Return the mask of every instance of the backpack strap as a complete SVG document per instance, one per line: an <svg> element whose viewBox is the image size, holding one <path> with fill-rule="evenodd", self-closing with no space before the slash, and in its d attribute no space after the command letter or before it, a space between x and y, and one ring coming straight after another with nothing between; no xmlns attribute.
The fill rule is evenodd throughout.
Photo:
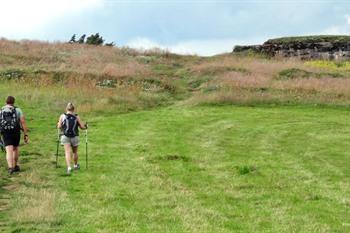
<svg viewBox="0 0 350 233"><path fill-rule="evenodd" d="M62 122L63 130L63 134L66 135L69 128L68 115L69 114L63 113L64 116Z"/></svg>
<svg viewBox="0 0 350 233"><path fill-rule="evenodd" d="M1 106L0 114L1 112L1 116L5 108L5 106L4 106L2 108Z"/></svg>
<svg viewBox="0 0 350 233"><path fill-rule="evenodd" d="M14 111L16 118L16 119L20 120L18 118L17 109L16 111L17 107L15 106L11 106L11 111ZM0 111L0 116L2 117L3 116L3 112L6 107L7 106L3 106Z"/></svg>
<svg viewBox="0 0 350 233"><path fill-rule="evenodd" d="M17 111L16 109L18 108L15 106L13 106L13 110L15 114L17 120L18 119L19 121Z"/></svg>
<svg viewBox="0 0 350 233"><path fill-rule="evenodd" d="M2 112L6 107L7 106L3 106L3 108L2 106L0 111ZM10 107L15 110L18 108L16 106L12 106ZM17 111L16 110L16 115L17 115Z"/></svg>

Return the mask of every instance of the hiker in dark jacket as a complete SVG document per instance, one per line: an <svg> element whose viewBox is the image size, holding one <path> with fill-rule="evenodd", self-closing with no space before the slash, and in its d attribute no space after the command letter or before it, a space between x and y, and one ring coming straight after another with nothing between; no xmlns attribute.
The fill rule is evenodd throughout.
<svg viewBox="0 0 350 233"><path fill-rule="evenodd" d="M60 140L62 145L64 146L65 152L65 156L67 168L67 174L70 174L72 170L71 163L71 152L73 152L74 168L76 170L80 168L80 166L78 163L78 154L79 136L79 132L78 128L83 129L87 129L87 125L83 123L78 115L74 113L75 108L72 103L68 103L66 109L66 113L62 114L58 121L57 128L61 130L62 135Z"/></svg>
<svg viewBox="0 0 350 233"><path fill-rule="evenodd" d="M13 174L15 172L19 172L20 168L18 164L19 158L19 149L21 129L23 130L24 134L24 142L27 143L29 139L28 134L28 130L23 113L20 108L14 106L15 100L14 96L8 96L6 100L6 105L1 108L0 115L0 125L1 133L6 151L6 157L8 165L8 170L9 174Z"/></svg>

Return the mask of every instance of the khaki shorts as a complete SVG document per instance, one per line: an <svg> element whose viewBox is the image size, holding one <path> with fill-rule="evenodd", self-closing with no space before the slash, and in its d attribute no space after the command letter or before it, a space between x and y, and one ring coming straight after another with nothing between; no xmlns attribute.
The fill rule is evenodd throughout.
<svg viewBox="0 0 350 233"><path fill-rule="evenodd" d="M62 145L66 144L70 144L71 146L76 147L79 145L79 137L77 136L71 138L64 135L62 135L61 138L61 143Z"/></svg>

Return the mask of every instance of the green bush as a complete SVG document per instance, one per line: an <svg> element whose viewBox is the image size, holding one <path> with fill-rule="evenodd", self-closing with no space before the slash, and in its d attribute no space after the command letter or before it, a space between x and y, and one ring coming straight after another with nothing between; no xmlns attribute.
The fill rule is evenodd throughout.
<svg viewBox="0 0 350 233"><path fill-rule="evenodd" d="M242 165L244 166L236 166L236 168L238 172L239 175L245 175L253 172L257 170L256 169L254 166Z"/></svg>
<svg viewBox="0 0 350 233"><path fill-rule="evenodd" d="M93 34L86 38L86 42L84 43L91 45L102 45L104 43L104 39L102 38L103 37L98 34L100 33L95 33L97 34Z"/></svg>
<svg viewBox="0 0 350 233"><path fill-rule="evenodd" d="M337 78L344 78L344 75L340 73L336 72L321 72L319 73L311 72L296 68L290 68L292 69L288 69L280 71L278 75L277 79L282 80L287 80L299 78L322 78L326 77Z"/></svg>
<svg viewBox="0 0 350 233"><path fill-rule="evenodd" d="M313 73L300 69L296 68L292 68L290 69L282 70L278 75L278 79L282 80L286 80L298 78L307 78L313 75L311 74Z"/></svg>
<svg viewBox="0 0 350 233"><path fill-rule="evenodd" d="M2 78L9 79L9 80L12 79L18 79L23 77L25 73L24 71L17 69L8 69L10 70L1 71L0 73L0 77Z"/></svg>
<svg viewBox="0 0 350 233"><path fill-rule="evenodd" d="M76 38L76 34L73 34L71 38L68 42L68 43L72 44L77 43L81 44L98 45L103 45L105 40L104 41L103 37L98 34L100 33L95 33L97 34L91 34L90 36L86 37L86 34L83 34L77 41ZM105 46L109 46L111 47L115 46L115 43L113 42L109 42L111 43L105 43Z"/></svg>

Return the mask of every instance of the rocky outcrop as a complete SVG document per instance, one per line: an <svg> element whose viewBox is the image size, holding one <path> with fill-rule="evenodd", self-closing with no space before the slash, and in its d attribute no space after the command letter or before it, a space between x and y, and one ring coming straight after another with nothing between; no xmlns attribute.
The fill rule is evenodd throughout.
<svg viewBox="0 0 350 233"><path fill-rule="evenodd" d="M235 53L240 53L249 51L261 53L265 54L269 56L278 57L294 57L302 59L317 59L340 60L350 60L350 36L310 36L306 37L292 37L286 38L272 39L267 41L261 45L241 46L236 46L233 51Z"/></svg>

